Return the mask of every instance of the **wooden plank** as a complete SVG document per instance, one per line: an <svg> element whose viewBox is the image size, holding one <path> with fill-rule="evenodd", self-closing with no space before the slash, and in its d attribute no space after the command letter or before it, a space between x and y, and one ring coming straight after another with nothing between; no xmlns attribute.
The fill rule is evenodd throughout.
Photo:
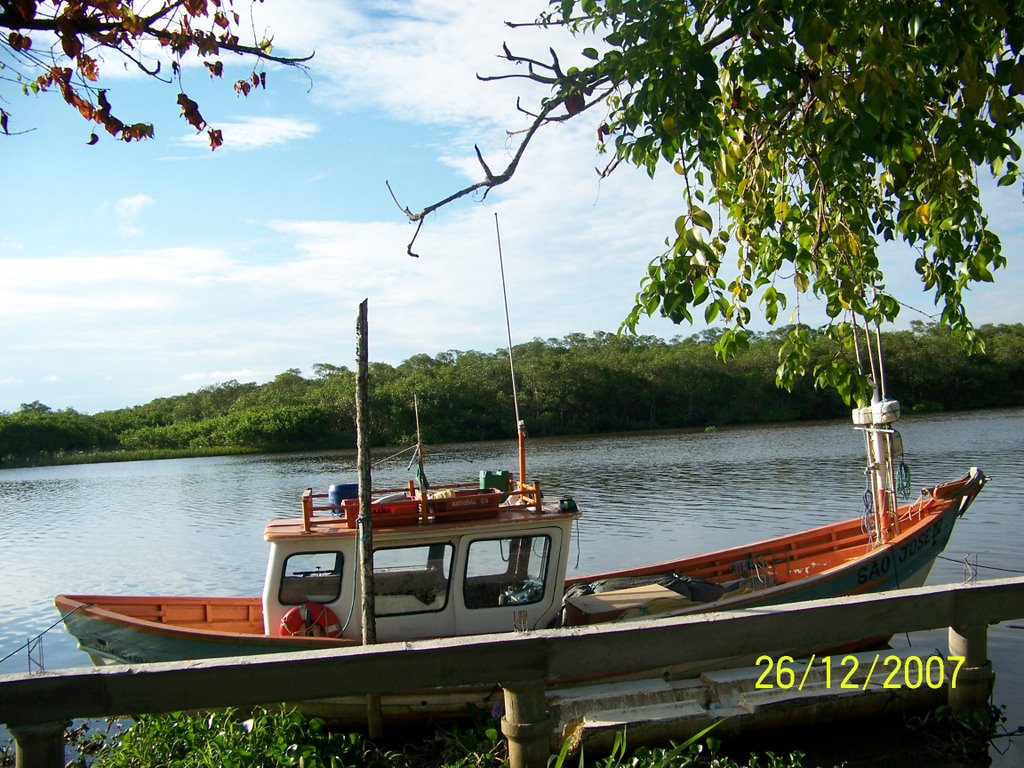
<svg viewBox="0 0 1024 768"><path fill-rule="evenodd" d="M669 666L680 661L680 648L685 648L688 660L784 653L796 646L830 647L850 641L851 626L858 636L877 636L949 626L981 626L1024 616L1024 577L961 585L922 588L738 611L552 630L385 644L369 647L66 671L41 675L9 675L0 677L0 723L26 724L111 715L252 704L370 693L387 694L437 686L509 684L539 679L585 679L596 670L640 671Z"/></svg>

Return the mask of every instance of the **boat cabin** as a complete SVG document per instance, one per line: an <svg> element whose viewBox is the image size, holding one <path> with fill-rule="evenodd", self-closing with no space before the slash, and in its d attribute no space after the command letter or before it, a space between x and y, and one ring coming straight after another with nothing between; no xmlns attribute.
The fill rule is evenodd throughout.
<svg viewBox="0 0 1024 768"><path fill-rule="evenodd" d="M372 508L373 566L376 636L380 642L540 628L549 625L559 614L564 590L571 526L580 515L571 499L543 504L537 486L523 486L510 494L492 487L442 486L423 494L411 485L406 489L375 493ZM315 493L308 488L303 496L303 517L273 520L264 528L270 551L262 599L265 634L323 634L358 641L361 637L358 498L337 498L332 494ZM321 610L321 606L329 609L324 620L298 613ZM480 473L483 486L492 473Z"/></svg>

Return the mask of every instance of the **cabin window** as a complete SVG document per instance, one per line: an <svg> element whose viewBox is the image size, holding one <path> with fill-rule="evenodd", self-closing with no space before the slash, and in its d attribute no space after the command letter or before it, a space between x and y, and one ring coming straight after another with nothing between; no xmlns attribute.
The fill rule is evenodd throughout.
<svg viewBox="0 0 1024 768"><path fill-rule="evenodd" d="M340 594L343 562L343 555L335 550L321 552L304 552L291 555L285 560L279 592L279 602L284 605L299 604L311 601L323 603L331 603L337 600Z"/></svg>
<svg viewBox="0 0 1024 768"><path fill-rule="evenodd" d="M375 612L377 616L383 616L440 611L445 608L447 603L454 548L450 543L438 543L429 545L375 549L373 557L374 575Z"/></svg>
<svg viewBox="0 0 1024 768"><path fill-rule="evenodd" d="M471 609L526 605L543 600L550 547L550 537L546 535L533 535L487 540L472 541L468 551L464 592L465 605Z"/></svg>

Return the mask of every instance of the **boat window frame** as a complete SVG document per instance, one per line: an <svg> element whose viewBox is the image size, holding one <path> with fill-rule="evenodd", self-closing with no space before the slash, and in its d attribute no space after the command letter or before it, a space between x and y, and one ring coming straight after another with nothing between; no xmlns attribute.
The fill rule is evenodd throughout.
<svg viewBox="0 0 1024 768"><path fill-rule="evenodd" d="M469 542L466 551L462 580L462 601L467 610L485 610L499 608L519 609L544 602L549 590L553 537L550 532L536 531L510 535L475 538ZM496 543L500 548L509 547L507 561L509 565L504 573L488 573L470 576L470 568L473 563L472 549L475 545ZM530 539L525 565L528 569L530 556L539 540L543 540L545 548L541 562L541 574L539 579L523 578L512 578L514 571L513 555L508 541ZM470 580L479 582L481 587L486 586L487 593L494 589L493 581L500 581L489 577L498 577L504 575L507 579L498 584L495 598L483 600L475 598L470 599L467 590L475 585ZM541 582L539 592L527 582ZM511 590L518 585L519 590Z"/></svg>
<svg viewBox="0 0 1024 768"><path fill-rule="evenodd" d="M345 557L341 550L325 549L321 550L302 550L290 553L283 560L278 584L277 597L279 605L301 605L307 602L315 602L325 604L333 603L340 599L344 580ZM298 585L302 585L302 580L315 575L319 569L318 565L317 571L305 572L296 571L293 575L289 576L288 571L288 563L294 558L315 556L318 555L335 555L335 561L333 570L322 572L327 576L337 579L337 588L332 599L321 599L322 595L313 596L307 593L304 599L285 599L286 580L291 579Z"/></svg>
<svg viewBox="0 0 1024 768"><path fill-rule="evenodd" d="M451 596L455 567L456 545L451 541L447 539L391 546L374 547L373 557L374 577L374 617L379 618L389 618L439 613L447 610ZM427 550L427 567L409 573L425 574L430 571L429 564L436 559L441 561L440 580L434 579L432 586L439 586L443 583L443 598L438 605L425 603L422 598L412 591L383 594L379 591L381 573L378 572L378 554L382 552L402 550ZM389 610L383 613L379 607L382 601L387 602L387 597L401 597L406 596L419 600L424 606L413 610ZM440 558L431 557L429 551L437 547L443 548L446 554Z"/></svg>

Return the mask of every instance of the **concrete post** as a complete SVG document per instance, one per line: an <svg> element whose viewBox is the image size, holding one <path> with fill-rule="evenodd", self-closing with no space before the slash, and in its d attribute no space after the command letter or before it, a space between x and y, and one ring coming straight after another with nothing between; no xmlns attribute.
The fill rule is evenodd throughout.
<svg viewBox="0 0 1024 768"><path fill-rule="evenodd" d="M552 724L546 709L545 686L542 680L503 686L505 707L505 713L501 721L501 729L508 742L510 768L545 768L550 754L550 735Z"/></svg>
<svg viewBox="0 0 1024 768"><path fill-rule="evenodd" d="M70 721L17 726L8 724L8 729L16 742L15 757L15 768L64 768L65 763L64 740L64 732Z"/></svg>
<svg viewBox="0 0 1024 768"><path fill-rule="evenodd" d="M987 657L987 625L950 627L948 631L949 656L961 656L965 659L956 677L954 686L952 679L948 694L948 704L955 710L979 708L985 706L992 692L994 677L991 663Z"/></svg>

